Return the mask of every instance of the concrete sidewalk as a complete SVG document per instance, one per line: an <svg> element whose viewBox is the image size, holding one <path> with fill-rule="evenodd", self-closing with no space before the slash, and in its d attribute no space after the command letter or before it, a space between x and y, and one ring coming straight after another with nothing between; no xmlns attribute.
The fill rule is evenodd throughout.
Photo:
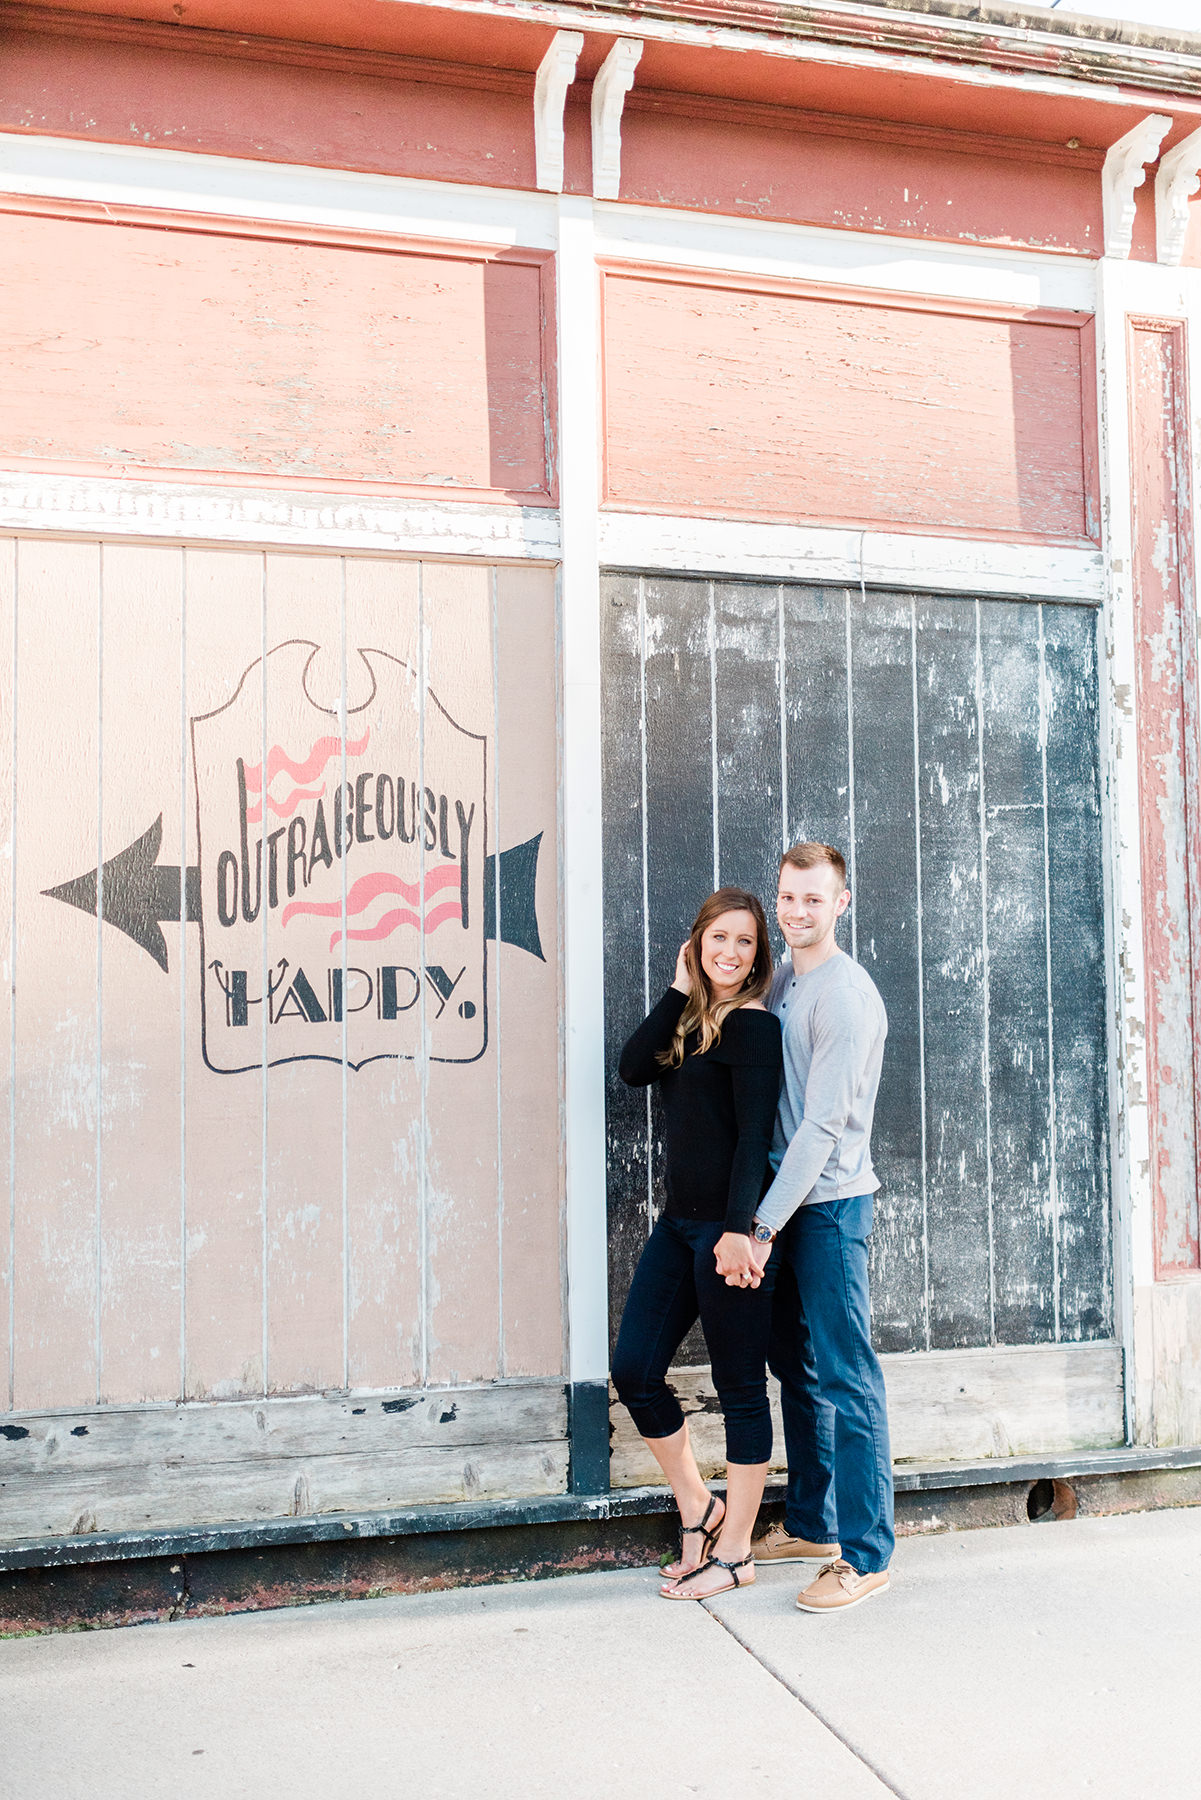
<svg viewBox="0 0 1201 1800"><path fill-rule="evenodd" d="M800 1569L764 1569L754 1590L722 1597L707 1608L659 1601L655 1571L634 1571L0 1643L0 1792L6 1800L334 1799L427 1795L436 1800L650 1800L808 1795L815 1800L1007 1800L1036 1793L1101 1800L1201 1800L1201 1758L1191 1726L1201 1703L1201 1508L906 1540L898 1547L892 1592L838 1618L813 1618L794 1609Z"/></svg>

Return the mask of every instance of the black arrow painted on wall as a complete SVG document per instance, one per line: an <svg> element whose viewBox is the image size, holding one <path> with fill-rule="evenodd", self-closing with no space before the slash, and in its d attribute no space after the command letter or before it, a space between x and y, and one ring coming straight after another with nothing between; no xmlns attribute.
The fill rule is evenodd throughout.
<svg viewBox="0 0 1201 1800"><path fill-rule="evenodd" d="M162 814L141 837L102 865L102 884L95 870L43 893L96 917L99 887L104 921L122 931L149 954L165 973L168 969L168 950L159 921L181 919L181 867L157 863L162 836ZM200 923L200 871L198 865L186 869L184 918L189 923Z"/></svg>
<svg viewBox="0 0 1201 1800"><path fill-rule="evenodd" d="M104 922L123 932L150 955L164 972L168 972L168 949L160 922L181 920L181 881L183 877L184 922L199 924L201 916L200 866L160 865L157 860L162 838L162 814L138 840L92 871L42 893L96 917L99 892ZM484 875L485 937L496 939L497 889L499 872L501 940L544 960L536 916L536 879L542 833L506 852L486 857Z"/></svg>

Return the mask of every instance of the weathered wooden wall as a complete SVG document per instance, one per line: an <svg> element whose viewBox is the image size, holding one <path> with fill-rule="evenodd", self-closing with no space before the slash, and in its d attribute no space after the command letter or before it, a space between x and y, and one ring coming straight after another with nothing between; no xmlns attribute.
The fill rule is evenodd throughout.
<svg viewBox="0 0 1201 1800"><path fill-rule="evenodd" d="M795 283L667 270L612 267L604 273L605 503L643 511L788 520L839 521L886 527L1087 543L1098 532L1090 435L1094 404L1089 371L1091 322L1084 315L1044 314L803 287Z"/></svg>
<svg viewBox="0 0 1201 1800"><path fill-rule="evenodd" d="M0 1400L18 1411L461 1383L504 1376L558 1376L563 1368L555 614L553 574L543 569L25 538L0 542L0 789L12 821L11 855L1 860L4 1215Z"/></svg>
<svg viewBox="0 0 1201 1800"><path fill-rule="evenodd" d="M1104 1340L1112 1331L1096 615L1085 607L610 574L604 589L607 1057L612 1305L615 1322L655 1208L661 1150L649 1096L624 1089L614 1073L621 1043L669 979L676 950L702 897L721 882L737 882L773 899L780 847L801 837L831 841L848 853L853 901L840 940L874 976L889 1012L890 1030L874 1138L883 1187L873 1241L874 1331L883 1351ZM694 1335L681 1359L701 1362L704 1348Z"/></svg>
<svg viewBox="0 0 1201 1800"><path fill-rule="evenodd" d="M29 1537L49 1537L341 1512L563 1492L568 1457L565 1389L561 1382L525 1381L388 1395L344 1394L51 1413L0 1424L0 1542Z"/></svg>

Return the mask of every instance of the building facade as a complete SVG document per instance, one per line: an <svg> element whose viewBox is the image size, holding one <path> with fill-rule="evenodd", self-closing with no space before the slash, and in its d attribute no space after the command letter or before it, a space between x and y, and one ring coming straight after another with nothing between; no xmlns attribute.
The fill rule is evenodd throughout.
<svg viewBox="0 0 1201 1800"><path fill-rule="evenodd" d="M11 1547L253 1521L350 1519L436 1504L573 1503L655 1478L607 1386L609 1336L656 1203L655 1114L615 1080L616 1049L663 985L700 898L722 881L772 894L780 847L813 836L847 849L853 897L843 940L880 985L892 1023L878 1118L874 1301L899 1462L951 1466L1201 1444L1199 732L1195 560L1199 394L1189 358L1201 317L1201 40L957 4L771 7L394 0L85 0L48 7L0 3L0 745L5 1221L0 1248L0 1536ZM721 1465L702 1343L689 1342L677 1377L707 1470Z"/></svg>

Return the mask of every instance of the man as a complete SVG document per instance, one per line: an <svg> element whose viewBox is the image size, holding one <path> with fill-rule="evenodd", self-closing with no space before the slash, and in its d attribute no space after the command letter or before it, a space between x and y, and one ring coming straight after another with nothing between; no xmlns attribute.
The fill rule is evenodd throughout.
<svg viewBox="0 0 1201 1800"><path fill-rule="evenodd" d="M784 1526L774 1526L751 1546L757 1561L821 1563L820 1573L797 1599L800 1609L818 1614L843 1610L885 1590L894 1540L892 1470L882 1372L871 1343L867 1247L872 1221L872 1195L880 1185L871 1163L870 1138L887 1026L885 1009L872 979L835 942L835 925L849 903L844 858L828 845L803 842L786 851L780 867L776 917L792 956L778 970L767 1001L783 1028L785 1071L772 1154L775 1180L759 1206L745 1252L732 1250L718 1268L730 1284L756 1283L770 1255L777 1258L770 1365L780 1382L789 1475Z"/></svg>

